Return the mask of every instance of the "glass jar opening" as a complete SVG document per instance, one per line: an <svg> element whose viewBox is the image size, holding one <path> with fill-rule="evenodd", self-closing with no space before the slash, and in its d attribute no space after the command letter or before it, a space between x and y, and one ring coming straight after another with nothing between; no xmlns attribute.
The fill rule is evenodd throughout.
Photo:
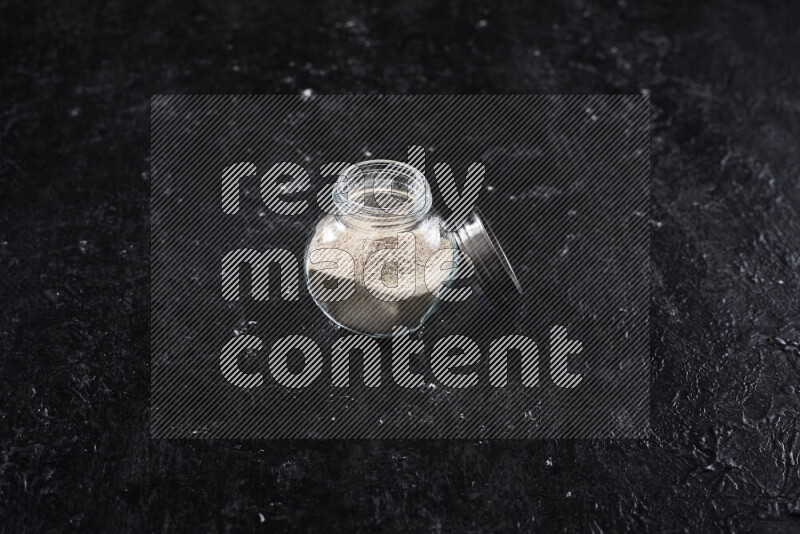
<svg viewBox="0 0 800 534"><path fill-rule="evenodd" d="M405 163L388 160L370 160L351 165L340 176L333 190L333 200L339 211L339 217L345 222L357 222L381 226L398 226L421 220L429 212L432 202L432 198L429 185L423 174L417 168Z"/></svg>

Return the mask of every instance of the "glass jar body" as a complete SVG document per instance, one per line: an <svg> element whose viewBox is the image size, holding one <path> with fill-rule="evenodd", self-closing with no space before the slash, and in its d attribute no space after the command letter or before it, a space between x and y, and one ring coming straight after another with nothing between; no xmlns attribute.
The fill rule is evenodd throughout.
<svg viewBox="0 0 800 534"><path fill-rule="evenodd" d="M305 275L312 298L330 319L346 329L375 337L385 337L412 332L421 326L434 309L438 301L436 294L441 284L455 277L454 254L455 245L452 238L444 229L443 222L432 209L402 224L382 225L379 217L371 221L354 219L348 216L327 215L318 222L306 250L305 259Z"/></svg>

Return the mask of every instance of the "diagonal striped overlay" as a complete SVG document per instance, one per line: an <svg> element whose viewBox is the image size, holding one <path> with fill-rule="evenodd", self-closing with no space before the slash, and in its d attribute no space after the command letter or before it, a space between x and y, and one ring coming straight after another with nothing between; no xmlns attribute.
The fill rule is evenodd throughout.
<svg viewBox="0 0 800 534"><path fill-rule="evenodd" d="M649 425L649 100L643 96L574 95L570 96L184 96L154 96L151 102L152 193L151 198L151 276L152 436L158 438L452 438L635 438L647 436ZM317 199L336 178L319 170L376 158L409 162L424 173L431 186L436 211L451 222L465 215L465 202L475 202L501 242L519 278L524 295L493 309L474 281L472 295L463 302L441 302L420 331L394 339L366 339L334 326L313 302L302 274L306 245L323 212ZM464 191L466 176L477 169L482 164L480 189ZM413 379L400 384L395 378L400 355ZM243 258L270 265L262 270L236 264Z"/></svg>

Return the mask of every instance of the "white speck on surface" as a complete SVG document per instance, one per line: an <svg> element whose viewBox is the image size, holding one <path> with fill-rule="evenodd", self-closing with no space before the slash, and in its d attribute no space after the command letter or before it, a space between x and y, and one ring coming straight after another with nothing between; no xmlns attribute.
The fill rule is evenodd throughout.
<svg viewBox="0 0 800 534"><path fill-rule="evenodd" d="M301 96L303 100L307 100L311 98L314 94L313 90L309 88L307 88L302 90L301 95Z"/></svg>
<svg viewBox="0 0 800 534"><path fill-rule="evenodd" d="M476 25L477 30L478 29L482 29L488 26L488 21L481 19L481 21L480 19Z"/></svg>

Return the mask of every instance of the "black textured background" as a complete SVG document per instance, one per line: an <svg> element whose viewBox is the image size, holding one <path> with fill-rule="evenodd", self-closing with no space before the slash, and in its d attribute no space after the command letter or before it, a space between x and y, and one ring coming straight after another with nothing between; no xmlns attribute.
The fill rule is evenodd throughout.
<svg viewBox="0 0 800 534"><path fill-rule="evenodd" d="M0 3L0 439L0 528L2 532L251 531L263 530L364 531L720 531L791 532L800 528L800 276L800 66L800 15L791 2L690 2L686 4L597 2L487 4L413 1L377 8L358 2L218 4L184 1L137 5L117 3L11 1ZM149 358L148 287L149 97L157 93L299 93L306 88L321 93L629 93L649 90L652 101L652 438L643 441L417 442L212 442L154 441L148 437Z"/></svg>

